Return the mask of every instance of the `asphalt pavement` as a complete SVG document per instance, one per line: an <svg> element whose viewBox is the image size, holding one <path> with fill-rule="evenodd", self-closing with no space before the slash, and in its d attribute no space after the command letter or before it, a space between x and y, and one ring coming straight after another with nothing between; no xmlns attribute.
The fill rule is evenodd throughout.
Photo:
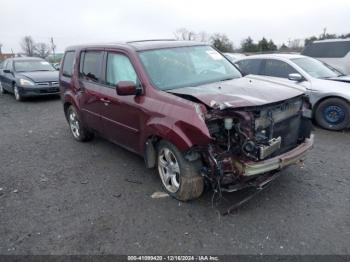
<svg viewBox="0 0 350 262"><path fill-rule="evenodd" d="M186 203L180 202L170 197L152 198L153 193L162 191L161 183L154 170L145 169L142 158L98 137L87 143L76 142L71 135L64 117L61 102L57 97L33 99L17 103L11 95L0 95L0 254L217 254L350 254L350 132L331 132L315 128L315 146L303 163L291 167L283 171L280 177L269 187L229 215L223 216L211 201L212 193L208 192L198 200ZM226 195L226 205L239 201L247 191Z"/></svg>

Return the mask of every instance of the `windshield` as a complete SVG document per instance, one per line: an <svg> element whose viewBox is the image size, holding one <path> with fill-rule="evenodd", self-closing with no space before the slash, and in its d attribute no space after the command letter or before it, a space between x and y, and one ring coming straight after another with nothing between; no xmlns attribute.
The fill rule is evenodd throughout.
<svg viewBox="0 0 350 262"><path fill-rule="evenodd" d="M309 74L313 77L318 78L327 78L336 77L340 75L341 75L341 73L328 67L320 61L317 60L312 58L304 57L302 58L297 58L291 59L292 61Z"/></svg>
<svg viewBox="0 0 350 262"><path fill-rule="evenodd" d="M33 60L29 61L15 61L14 64L14 69L16 72L20 72L45 71L55 71L55 70L51 64L45 61L39 60Z"/></svg>
<svg viewBox="0 0 350 262"><path fill-rule="evenodd" d="M240 72L225 58L218 52L210 46L194 46L190 47L182 47L143 51L139 53L140 58L149 76L156 87L162 90L166 90L190 86L195 86L208 83L227 80L241 77Z"/></svg>

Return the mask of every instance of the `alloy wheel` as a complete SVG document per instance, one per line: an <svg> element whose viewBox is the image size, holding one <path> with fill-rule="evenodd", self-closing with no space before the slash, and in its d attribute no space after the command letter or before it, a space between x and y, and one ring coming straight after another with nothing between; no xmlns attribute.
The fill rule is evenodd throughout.
<svg viewBox="0 0 350 262"><path fill-rule="evenodd" d="M73 135L76 139L79 139L80 135L80 128L79 121L75 112L74 111L70 111L69 116L69 123L71 131Z"/></svg>
<svg viewBox="0 0 350 262"><path fill-rule="evenodd" d="M14 91L15 99L18 101L22 100L21 99L18 88L16 85L14 88Z"/></svg>
<svg viewBox="0 0 350 262"><path fill-rule="evenodd" d="M174 153L168 148L167 149L166 147L161 149L158 156L158 170L163 184L168 191L172 193L176 193L179 189L180 185L180 169L179 164L176 158Z"/></svg>

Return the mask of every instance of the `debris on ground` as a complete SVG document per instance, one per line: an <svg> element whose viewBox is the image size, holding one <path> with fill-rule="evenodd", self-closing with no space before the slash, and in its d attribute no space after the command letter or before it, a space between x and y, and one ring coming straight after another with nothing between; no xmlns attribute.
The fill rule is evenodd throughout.
<svg viewBox="0 0 350 262"><path fill-rule="evenodd" d="M113 194L113 196L117 198L121 197L121 193L117 193L119 194Z"/></svg>
<svg viewBox="0 0 350 262"><path fill-rule="evenodd" d="M135 180L125 179L126 182L137 184L142 184L142 182Z"/></svg>
<svg viewBox="0 0 350 262"><path fill-rule="evenodd" d="M155 199L167 197L170 195L164 192L154 192L151 196L151 198Z"/></svg>
<svg viewBox="0 0 350 262"><path fill-rule="evenodd" d="M18 193L19 192L18 189L14 189L13 192L14 193Z"/></svg>
<svg viewBox="0 0 350 262"><path fill-rule="evenodd" d="M40 180L40 182L47 182L48 180L49 179L45 176L42 176Z"/></svg>
<svg viewBox="0 0 350 262"><path fill-rule="evenodd" d="M88 180L85 180L81 181L81 184L88 184L89 181Z"/></svg>

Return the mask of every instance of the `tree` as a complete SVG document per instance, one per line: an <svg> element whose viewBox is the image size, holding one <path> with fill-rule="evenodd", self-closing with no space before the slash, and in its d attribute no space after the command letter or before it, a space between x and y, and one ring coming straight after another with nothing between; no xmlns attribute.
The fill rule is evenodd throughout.
<svg viewBox="0 0 350 262"><path fill-rule="evenodd" d="M0 54L2 54L2 48L3 44L1 42L0 44Z"/></svg>
<svg viewBox="0 0 350 262"><path fill-rule="evenodd" d="M279 51L284 52L290 51L289 50L289 49L285 44L284 42L279 49Z"/></svg>
<svg viewBox="0 0 350 262"><path fill-rule="evenodd" d="M258 47L253 41L251 37L249 35L249 37L243 40L242 40L241 44L241 48L243 52L256 52L258 51Z"/></svg>
<svg viewBox="0 0 350 262"><path fill-rule="evenodd" d="M258 50L262 52L267 51L269 51L269 45L267 40L263 37L258 43Z"/></svg>
<svg viewBox="0 0 350 262"><path fill-rule="evenodd" d="M277 47L272 40L271 38L270 41L268 43L268 50L271 51L277 51Z"/></svg>
<svg viewBox="0 0 350 262"><path fill-rule="evenodd" d="M27 36L23 37L20 43L22 49L25 54L26 55L30 57L34 56L35 48L35 43L32 37L30 36Z"/></svg>
<svg viewBox="0 0 350 262"><path fill-rule="evenodd" d="M224 34L216 33L210 38L212 45L217 48L219 51L224 52L233 52L233 45L232 41Z"/></svg>
<svg viewBox="0 0 350 262"><path fill-rule="evenodd" d="M40 58L44 58L48 57L48 56L50 53L50 46L48 44L44 43L37 43L35 46L34 51L34 55L40 57Z"/></svg>
<svg viewBox="0 0 350 262"><path fill-rule="evenodd" d="M180 28L179 30L178 28L174 34L176 39L179 40L185 40L194 41L196 38L196 33L192 31L190 31L185 28Z"/></svg>

